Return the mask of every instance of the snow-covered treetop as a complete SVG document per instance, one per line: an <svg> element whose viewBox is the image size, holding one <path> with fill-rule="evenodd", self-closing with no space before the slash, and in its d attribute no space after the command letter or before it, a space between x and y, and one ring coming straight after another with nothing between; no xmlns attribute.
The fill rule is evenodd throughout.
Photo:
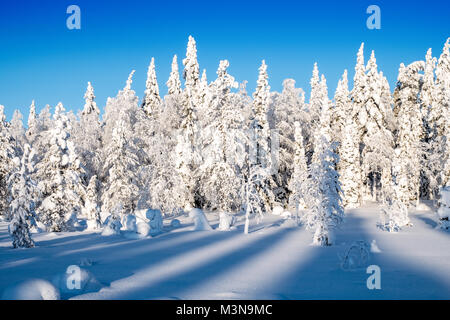
<svg viewBox="0 0 450 320"><path fill-rule="evenodd" d="M100 113L100 111L96 104L95 99L94 90L91 84L91 82L88 82L88 84L84 97L85 101L85 105L83 111L82 110L82 115L95 114L97 117Z"/></svg>
<svg viewBox="0 0 450 320"><path fill-rule="evenodd" d="M253 95L254 98L255 114L258 121L266 121L266 114L269 102L270 94L270 87L268 84L267 64L265 64L265 60L262 60L262 63L259 69L259 74L255 91Z"/></svg>
<svg viewBox="0 0 450 320"><path fill-rule="evenodd" d="M0 105L0 126L4 126L6 121L6 117L4 113L4 106L2 105Z"/></svg>
<svg viewBox="0 0 450 320"><path fill-rule="evenodd" d="M30 106L29 116L28 117L28 121L27 123L29 128L34 126L36 122L37 118L35 102L33 99L32 102Z"/></svg>
<svg viewBox="0 0 450 320"><path fill-rule="evenodd" d="M197 54L196 43L193 37L189 35L189 39L186 53L186 57L183 61L184 68L183 77L185 80L185 86L188 88L193 88L198 84L199 80L199 65L197 59Z"/></svg>
<svg viewBox="0 0 450 320"><path fill-rule="evenodd" d="M155 111L161 102L161 99L159 95L159 88L156 75L154 59L152 56L151 62L148 68L147 78L146 83L146 87L143 105L143 108L147 115L152 115Z"/></svg>
<svg viewBox="0 0 450 320"><path fill-rule="evenodd" d="M132 71L129 76L126 82L126 85L123 90L126 94L127 93L131 91L131 88L133 80L132 79L135 72L135 70L132 70Z"/></svg>
<svg viewBox="0 0 450 320"><path fill-rule="evenodd" d="M176 94L180 94L181 92L181 83L179 73L177 58L177 55L174 55L172 63L170 76L167 82L168 92L169 95Z"/></svg>

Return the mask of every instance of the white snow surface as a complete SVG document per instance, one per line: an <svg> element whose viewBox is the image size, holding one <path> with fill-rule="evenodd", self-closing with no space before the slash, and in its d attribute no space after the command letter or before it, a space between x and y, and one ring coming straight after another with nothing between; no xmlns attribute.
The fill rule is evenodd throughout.
<svg viewBox="0 0 450 320"><path fill-rule="evenodd" d="M164 232L158 236L131 239L121 236L103 237L93 231L84 231L32 234L37 247L29 249L13 249L5 222L0 222L0 297L14 299L26 298L35 299L159 299L442 299L450 299L450 232L438 228L438 217L433 211L411 211L410 216L413 226L405 228L395 234L383 231L376 227L380 207L372 205L359 209L348 210L340 229L335 232L335 241L331 247L311 246L312 233L279 216L268 215L259 226L252 220L248 236L243 233L243 217L238 216L235 227L228 232L218 232L219 214L206 212L207 219L214 230L207 232L192 231L194 224L192 218L185 216L178 217L181 223L180 228L170 228L170 220L164 221ZM83 261L91 261L81 268L86 271L84 281L93 281L83 292L68 292L49 284L59 275L63 274L69 265L76 265ZM350 253L361 263L361 267L345 269L341 266L341 256L355 243L360 244L362 256L357 252ZM370 265L378 265L381 270L381 290L369 290L365 284L369 276L365 269Z"/></svg>

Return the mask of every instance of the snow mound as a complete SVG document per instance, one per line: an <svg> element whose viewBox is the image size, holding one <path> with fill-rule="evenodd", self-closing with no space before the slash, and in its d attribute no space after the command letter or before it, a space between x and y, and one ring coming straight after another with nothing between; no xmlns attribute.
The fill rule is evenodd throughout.
<svg viewBox="0 0 450 320"><path fill-rule="evenodd" d="M199 209L192 209L189 213L189 217L193 220L194 224L194 228L191 230L196 231L208 231L212 230L211 226L210 226L206 217L203 211Z"/></svg>
<svg viewBox="0 0 450 320"><path fill-rule="evenodd" d="M62 298L67 298L72 296L91 292L95 292L99 291L102 287L99 281L88 271L77 266L69 266L65 273L55 276L53 280L52 279L52 284L60 290Z"/></svg>
<svg viewBox="0 0 450 320"><path fill-rule="evenodd" d="M341 259L341 266L343 270L353 270L366 267L369 260L371 247L369 246L367 242L363 241L356 241L351 244L349 248L345 251L344 255L340 257Z"/></svg>
<svg viewBox="0 0 450 320"><path fill-rule="evenodd" d="M57 288L49 282L45 280L41 279L32 279L11 287L7 288L4 292L2 296L2 300L60 300L60 294Z"/></svg>
<svg viewBox="0 0 450 320"><path fill-rule="evenodd" d="M231 227L235 224L235 216L227 214L228 213L222 212L219 214L220 220L218 230L223 231L229 231Z"/></svg>
<svg viewBox="0 0 450 320"><path fill-rule="evenodd" d="M133 232L137 232L136 218L135 216L131 214L126 214L122 219L122 228L120 229Z"/></svg>
<svg viewBox="0 0 450 320"><path fill-rule="evenodd" d="M291 219L292 217L292 216L291 212L287 211L285 211L280 215L284 218L287 219Z"/></svg>
<svg viewBox="0 0 450 320"><path fill-rule="evenodd" d="M272 214L275 215L279 216L283 214L284 210L284 208L280 206L275 206L273 209Z"/></svg>
<svg viewBox="0 0 450 320"><path fill-rule="evenodd" d="M418 211L428 211L433 209L431 208L427 205L427 204L420 202L422 203L420 203L414 208Z"/></svg>
<svg viewBox="0 0 450 320"><path fill-rule="evenodd" d="M145 237L149 235L151 229L149 224L144 222L139 222L137 225L137 233L141 235L143 237Z"/></svg>
<svg viewBox="0 0 450 320"><path fill-rule="evenodd" d="M162 215L160 210L154 210L148 209L146 215L147 217L150 221L150 235L155 236L162 233L163 231L163 220Z"/></svg>
<svg viewBox="0 0 450 320"><path fill-rule="evenodd" d="M172 228L177 228L181 227L181 223L178 219L174 219L170 222L172 223L170 224Z"/></svg>
<svg viewBox="0 0 450 320"><path fill-rule="evenodd" d="M120 221L117 217L110 215L105 221L103 230L101 234L103 236L107 236L116 235L120 234L120 230L122 226L121 222Z"/></svg>

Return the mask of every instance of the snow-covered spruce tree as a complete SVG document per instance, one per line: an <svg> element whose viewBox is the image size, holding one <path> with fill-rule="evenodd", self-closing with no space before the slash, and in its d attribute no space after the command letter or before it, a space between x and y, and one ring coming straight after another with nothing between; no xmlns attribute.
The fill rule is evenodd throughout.
<svg viewBox="0 0 450 320"><path fill-rule="evenodd" d="M307 191L304 199L308 209L302 217L302 220L308 229L313 230L313 244L323 246L327 246L332 245L333 241L332 231L342 222L344 214L341 197L342 192L339 180L339 176L335 168L339 161L339 157L335 152L337 143L330 143L323 134L320 139L317 140L315 161L310 165Z"/></svg>
<svg viewBox="0 0 450 320"><path fill-rule="evenodd" d="M183 190L179 196L184 199L182 208L188 211L196 206L196 196L198 185L198 165L201 159L197 143L198 139L197 110L199 103L199 66L197 60L197 53L195 39L190 35L187 48L186 57L183 61L184 66L183 77L185 80L185 89L183 93L183 98L181 112L182 121L181 122L175 151L177 155L176 158L176 172L181 178Z"/></svg>
<svg viewBox="0 0 450 320"><path fill-rule="evenodd" d="M445 170L445 166L448 161L449 154L446 145L448 145L448 130L449 125L448 116L450 112L450 37L445 44L442 52L437 62L435 74L436 72L435 90L433 95L434 103L430 111L429 121L430 133L430 147L431 151L434 156L430 165L431 172L436 182L431 191L432 194L435 198L439 191L439 187L444 186L448 180L448 170Z"/></svg>
<svg viewBox="0 0 450 320"><path fill-rule="evenodd" d="M327 141L331 141L332 134L331 129L332 120L331 113L330 104L325 76L321 75L321 80L319 84L319 91L317 97L318 101L320 101L320 112L319 121L315 128L314 133L314 152L312 158L313 163L317 158L320 154L316 152L315 147L320 144L320 140L323 135L327 140Z"/></svg>
<svg viewBox="0 0 450 320"><path fill-rule="evenodd" d="M306 110L304 91L295 87L295 80L291 79L287 79L283 81L283 91L280 93L274 93L272 97L272 106L269 112L273 112L269 118L274 123L271 125L272 131L272 136L278 139L278 152L277 157L278 169L274 176L276 187L274 191L277 202L281 203L285 207L288 205L290 193L288 186L290 178L293 172L295 147L295 128L294 124L297 120L301 126L305 137L309 138L310 134L310 123L309 114ZM305 145L309 143L309 140L305 140Z"/></svg>
<svg viewBox="0 0 450 320"><path fill-rule="evenodd" d="M30 227L34 224L35 212L34 213L35 205L34 201L36 194L36 185L31 178L31 174L34 170L34 165L33 160L34 152L28 144L25 144L23 148L23 154L21 160L16 158L20 165L19 169L13 172L8 179L8 183L11 196L10 210L11 214L11 220L9 224L9 232L12 238L13 248L27 248L34 247L34 242L31 237L30 231Z"/></svg>
<svg viewBox="0 0 450 320"><path fill-rule="evenodd" d="M13 116L10 122L9 129L12 140L12 141L16 156L21 157L23 152L23 147L26 142L25 131L25 129L23 125L23 120L22 122L23 117L19 110L15 110L13 114Z"/></svg>
<svg viewBox="0 0 450 320"><path fill-rule="evenodd" d="M262 197L264 201L263 213L272 209L274 199L273 190L273 184L274 186L272 175L274 169L272 165L271 138L271 132L268 120L268 114L270 99L270 87L268 84L267 66L263 60L259 70L259 74L255 91L253 95L253 109L254 121L253 125L256 142L255 157L256 165L262 167L266 172L265 181L261 187L260 191L266 193Z"/></svg>
<svg viewBox="0 0 450 320"><path fill-rule="evenodd" d="M105 154L108 155L104 160L103 172L107 173L103 188L102 201L102 212L111 212L120 205L119 215L121 219L127 214L133 214L136 207L139 193L137 171L139 165L139 161L136 150L132 140L127 139L127 131L130 129L123 120L119 120L113 130L111 140L106 147ZM125 117L122 114L120 118Z"/></svg>
<svg viewBox="0 0 450 320"><path fill-rule="evenodd" d="M338 83L334 98L335 103L332 110L331 125L333 136L335 140L341 143L343 139L343 133L345 126L346 121L349 117L353 117L352 112L353 112L352 107L348 85L347 70L345 70L341 78ZM339 152L339 146L338 149Z"/></svg>
<svg viewBox="0 0 450 320"><path fill-rule="evenodd" d="M170 76L167 82L168 92L169 95L178 95L182 92L178 66L177 55L174 55L171 67L171 71Z"/></svg>
<svg viewBox="0 0 450 320"><path fill-rule="evenodd" d="M9 202L10 197L7 183L9 174L13 170L15 166L13 160L15 156L15 152L13 144L13 140L10 134L8 126L4 112L4 106L0 105L0 215L9 220L9 216L8 212Z"/></svg>
<svg viewBox="0 0 450 320"><path fill-rule="evenodd" d="M297 223L299 222L299 210L306 210L306 204L304 199L307 192L308 170L303 140L302 128L300 122L296 121L294 124L295 130L294 154L293 165L293 170L288 186L291 193L290 194L289 202L291 207L295 207L296 211L295 215Z"/></svg>
<svg viewBox="0 0 450 320"><path fill-rule="evenodd" d="M361 203L361 190L362 184L360 162L360 158L358 134L357 126L354 120L351 116L348 116L341 131L342 135L342 139L339 151L340 160L338 164L338 171L343 193L343 207L352 208L358 207Z"/></svg>
<svg viewBox="0 0 450 320"><path fill-rule="evenodd" d="M384 204L380 211L380 220L377 225L381 229L385 231L392 232L400 231L403 227L411 225L408 215L408 211L407 204L403 198L402 192L400 191L399 184L404 177L401 173L402 167L400 153L400 149L395 149L394 152L392 166L392 179L386 189L387 191L383 201Z"/></svg>
<svg viewBox="0 0 450 320"><path fill-rule="evenodd" d="M318 67L316 62L314 66L311 80L310 81L311 90L310 99L308 107L310 118L312 130L314 132L320 124L320 116L322 108L323 98L323 94L322 87L320 81L320 77Z"/></svg>
<svg viewBox="0 0 450 320"><path fill-rule="evenodd" d="M72 223L83 207L84 187L84 183L83 179L85 172L81 165L68 131L70 130L70 125L63 106L60 102L56 107L53 118L54 122L53 128L49 130L49 146L47 151L37 165L36 175L38 183L38 188L42 195L42 201L37 209L40 221L46 225L49 231L54 232L68 231L71 227Z"/></svg>
<svg viewBox="0 0 450 320"><path fill-rule="evenodd" d="M148 68L145 93L142 105L142 107L148 116L157 116L161 110L160 111L161 105L161 99L159 93L159 88L156 75L154 59L153 57L150 64Z"/></svg>
<svg viewBox="0 0 450 320"><path fill-rule="evenodd" d="M367 117L366 109L364 107L366 100L366 93L367 79L365 71L366 71L364 59L364 43L362 43L358 51L357 56L357 62L355 66L355 74L353 80L354 85L350 93L352 104L352 108L354 111L354 117L356 118L359 132L360 140L359 142L361 142Z"/></svg>
<svg viewBox="0 0 450 320"><path fill-rule="evenodd" d="M33 144L36 137L36 135L38 131L38 124L39 126L36 110L35 101L33 100L30 106L27 124L28 127L26 131L26 135L28 143Z"/></svg>
<svg viewBox="0 0 450 320"><path fill-rule="evenodd" d="M237 87L237 84L232 76L227 73L227 69L230 63L226 60L221 60L217 72L217 79L211 83L209 91L210 95L207 107L212 113L217 115L211 119L210 124L205 128L207 132L211 133L211 141L203 155L203 163L200 169L202 173L202 185L201 189L208 205L212 208L225 212L236 211L241 205L240 201L243 182L242 170L244 165L242 154L245 150L245 135L242 129L243 119L241 115L232 103L230 90Z"/></svg>
<svg viewBox="0 0 450 320"><path fill-rule="evenodd" d="M366 191L364 196L370 196L374 200L383 196L391 178L391 158L393 151L393 136L387 127L386 105L381 102L387 100L382 98L382 78L377 70L377 66L374 52L373 51L367 65L367 73L365 76L365 85L363 97L364 104L360 106L357 103L358 109L357 123L362 129L360 133L362 134L361 139L363 143L362 156L362 175L365 180Z"/></svg>
<svg viewBox="0 0 450 320"><path fill-rule="evenodd" d="M259 72L256 89L253 95L253 117L248 137L248 148L247 169L245 189L246 201L245 200L246 212L246 220L244 229L244 233L248 233L250 217L256 214L258 223L262 219L265 214L271 210L274 202L273 187L272 168L270 144L270 130L267 115L269 106L270 90L268 83L267 67L263 59Z"/></svg>
<svg viewBox="0 0 450 320"><path fill-rule="evenodd" d="M99 173L102 163L101 165L100 151L102 147L101 123L99 118L100 111L95 101L94 89L89 81L87 87L84 97L85 101L84 107L79 115L80 121L75 123L73 126L73 137L76 144L77 153L80 155L80 159L86 171L88 180L90 177Z"/></svg>
<svg viewBox="0 0 450 320"><path fill-rule="evenodd" d="M88 220L88 225L95 229L101 228L102 223L100 214L99 191L99 185L98 180L96 175L93 175L90 180L88 186L86 190L86 199L84 205L84 209L83 207L84 214Z"/></svg>
<svg viewBox="0 0 450 320"><path fill-rule="evenodd" d="M423 117L419 98L420 90L421 76L418 71L423 70L423 63L421 61L410 64L407 68L402 64L400 66L398 80L394 95L395 97L395 108L398 124L396 142L398 156L400 160L396 169L396 191L398 194L398 198L404 205L409 206L410 201L419 201L421 169L423 161L423 149L422 142L425 137L425 129L423 126Z"/></svg>
<svg viewBox="0 0 450 320"><path fill-rule="evenodd" d="M112 139L112 134L119 121L125 121L126 125L130 129L125 132L126 137L129 141L135 138L135 132L130 128L134 128L138 120L137 117L140 113L137 111L142 109L138 105L139 99L136 95L135 91L131 88L135 71L133 70L130 74L123 89L119 91L116 97L112 98L108 98L105 108L103 137L102 140L104 146L108 145ZM107 157L104 153L103 158Z"/></svg>

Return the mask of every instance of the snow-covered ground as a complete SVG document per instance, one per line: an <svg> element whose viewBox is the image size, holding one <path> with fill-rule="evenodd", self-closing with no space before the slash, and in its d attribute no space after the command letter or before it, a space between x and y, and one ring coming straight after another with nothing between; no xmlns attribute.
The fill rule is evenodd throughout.
<svg viewBox="0 0 450 320"><path fill-rule="evenodd" d="M310 245L312 238L310 232L279 216L270 215L259 225L251 224L250 235L243 234L243 217L239 217L236 228L229 231L192 231L193 223L189 217L180 217L181 228L170 229L170 221L164 222L168 232L156 236L139 239L130 239L121 235L106 237L91 231L63 233L33 234L37 247L30 249L12 249L6 223L0 223L0 294L5 298L36 297L35 291L47 298L58 298L58 292L54 292L50 283L56 287L61 299L344 299L450 299L450 233L439 229L436 215L430 211L415 211L410 214L413 226L396 233L384 232L377 228L378 210L377 206L367 206L362 209L348 211L342 228L336 232L336 244L331 247L318 247ZM371 247L369 260L360 268L347 270L341 267L341 258L354 241L364 241ZM64 289L66 268L71 265L79 265L83 270L83 283L81 291ZM368 290L366 283L368 276L365 268L370 265L378 265L381 270L381 290ZM214 229L219 226L218 214L210 213L207 218Z"/></svg>

